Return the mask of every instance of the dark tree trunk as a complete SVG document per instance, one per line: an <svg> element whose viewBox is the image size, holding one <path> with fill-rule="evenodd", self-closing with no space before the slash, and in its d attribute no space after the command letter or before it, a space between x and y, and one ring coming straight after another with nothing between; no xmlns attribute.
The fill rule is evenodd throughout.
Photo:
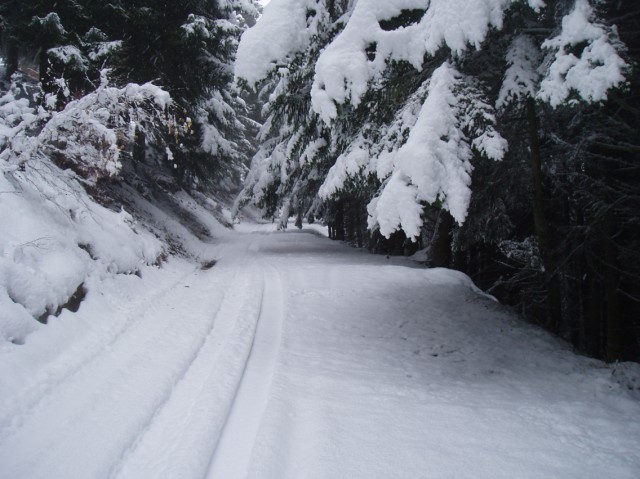
<svg viewBox="0 0 640 479"><path fill-rule="evenodd" d="M302 229L303 225L303 208L301 204L299 208L298 207L297 215L295 223L295 225L298 229Z"/></svg>
<svg viewBox="0 0 640 479"><path fill-rule="evenodd" d="M452 262L451 239L451 234L454 224L454 219L448 211L443 209L439 211L433 238L430 243L429 266L434 267L450 267Z"/></svg>
<svg viewBox="0 0 640 479"><path fill-rule="evenodd" d="M616 249L613 240L614 235L613 220L611 211L605 212L604 223L604 272L606 307L606 351L605 358L609 361L614 361L623 358L625 350L622 332L618 293L618 289L619 275L617 269Z"/></svg>
<svg viewBox="0 0 640 479"><path fill-rule="evenodd" d="M335 205L336 210L335 213L334 225L335 233L335 237L334 239L343 241L345 238L344 200L339 200Z"/></svg>
<svg viewBox="0 0 640 479"><path fill-rule="evenodd" d="M16 43L14 39L9 39L7 43L6 56L6 79L10 80L12 75L18 70L19 66L19 53L18 48Z"/></svg>
<svg viewBox="0 0 640 479"><path fill-rule="evenodd" d="M329 13L331 19L335 19L335 0L328 0L327 3L327 9Z"/></svg>
<svg viewBox="0 0 640 479"><path fill-rule="evenodd" d="M134 139L133 150L133 162L134 168L140 163L144 163L145 159L146 147L146 136L143 130L136 126Z"/></svg>
<svg viewBox="0 0 640 479"><path fill-rule="evenodd" d="M544 212L543 183L543 177L539 133L539 123L537 115L535 102L534 98L527 98L527 114L532 180L532 208L535 230L541 257L545 272L547 291L547 301L549 312L549 318L545 324L550 330L557 332L561 322L561 299L560 284L558 276L558 263L554 253L551 239Z"/></svg>
<svg viewBox="0 0 640 479"><path fill-rule="evenodd" d="M588 302L586 310L585 327L585 349L588 354L597 357L602 357L603 351L601 325L602 311L601 289L595 273L590 266L587 275L587 282Z"/></svg>

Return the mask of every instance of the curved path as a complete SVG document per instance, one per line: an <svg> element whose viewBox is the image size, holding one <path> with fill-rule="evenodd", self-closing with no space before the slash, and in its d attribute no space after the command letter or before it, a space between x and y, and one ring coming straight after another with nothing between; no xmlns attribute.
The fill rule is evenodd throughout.
<svg viewBox="0 0 640 479"><path fill-rule="evenodd" d="M0 479L263 479L390 478L477 479L522 478L636 479L640 464L640 402L632 386L640 371L633 365L610 366L574 355L563 343L519 321L477 291L464 275L443 269L424 270L406 260L371 256L306 231L271 232L268 225L260 231L236 235L205 252L221 259L208 271L176 258L159 269L145 268L141 277L119 277L95 282L78 314L67 313L27 339L26 345L0 351Z"/></svg>

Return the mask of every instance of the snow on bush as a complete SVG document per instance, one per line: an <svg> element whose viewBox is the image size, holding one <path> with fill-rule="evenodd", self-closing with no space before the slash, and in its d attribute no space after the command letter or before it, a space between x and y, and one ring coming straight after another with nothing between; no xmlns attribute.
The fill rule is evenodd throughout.
<svg viewBox="0 0 640 479"><path fill-rule="evenodd" d="M23 342L26 335L40 326L36 318L45 318L66 304L73 295L85 288L89 276L137 272L142 265L156 263L163 253L161 243L148 232L139 229L131 216L123 210L115 212L95 203L80 184L117 174L121 165L119 161L125 136L131 135L135 121L151 121L153 116L163 111L170 101L169 95L153 85L129 85L122 89L104 87L80 100L69 103L62 112L46 113L30 107L26 98L16 98L16 85L0 102L0 229L4 232L0 236L0 341ZM72 169L63 170L52 159L57 155L64 155L66 165ZM88 178L83 178L77 173L85 173Z"/></svg>
<svg viewBox="0 0 640 479"><path fill-rule="evenodd" d="M67 45L49 49L47 52L51 61L58 62L76 71L86 72L88 69L88 64L87 60L81 51L76 47L71 45Z"/></svg>
<svg viewBox="0 0 640 479"><path fill-rule="evenodd" d="M169 94L152 84L139 85L130 83L125 88L103 87L94 92L68 104L60 114L55 114L45 126L34 144L43 154L71 167L85 179L94 182L105 176L112 177L118 174L122 166L120 159L125 146L133 144L136 125L140 125L153 136L154 128L149 129L146 125L166 123L165 110L170 102ZM32 156L35 152L27 150L27 155Z"/></svg>
<svg viewBox="0 0 640 479"><path fill-rule="evenodd" d="M0 151L4 150L11 140L20 133L29 131L31 127L36 125L38 121L46 117L46 115L43 111L38 112L30 106L29 91L27 87L13 83L9 91L0 97Z"/></svg>

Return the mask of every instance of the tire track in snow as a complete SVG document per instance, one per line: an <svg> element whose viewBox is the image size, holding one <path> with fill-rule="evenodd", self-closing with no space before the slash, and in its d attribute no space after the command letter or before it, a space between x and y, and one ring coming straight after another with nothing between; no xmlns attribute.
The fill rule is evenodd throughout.
<svg viewBox="0 0 640 479"><path fill-rule="evenodd" d="M261 284L255 285L255 275L243 270L242 277L228 292L215 316L214 325L208 333L186 371L178 380L163 403L157 408L147 424L130 443L109 474L109 478L135 478L202 477L209 463L208 452L218 439L241 378L241 372L248 356L251 342L247 338L253 337L257 323L259 304L250 296L257 290L256 298L261 296Z"/></svg>
<svg viewBox="0 0 640 479"><path fill-rule="evenodd" d="M253 447L268 401L281 339L284 316L284 294L280 275L274 267L266 264L264 275L264 288L258 323L250 354L238 389L219 441L212 457L207 479L244 479L248 474Z"/></svg>
<svg viewBox="0 0 640 479"><path fill-rule="evenodd" d="M76 375L89 367L98 358L109 351L114 344L131 329L143 310L148 312L150 303L156 310L158 301L177 288L188 278L198 271L196 267L151 297L138 300L123 322L107 332L106 341L101 341L96 345L90 344L89 348L85 343L80 343L81 353L75 349L68 352L63 358L48 366L22 392L0 407L0 442L11 435L25 420L50 392L62 386Z"/></svg>
<svg viewBox="0 0 640 479"><path fill-rule="evenodd" d="M114 341L113 353L118 348L118 353L111 359L108 354L97 354L92 364L80 368L50 394L43 397L34 408L24 413L26 430L22 425L1 441L3 445L13 444L10 449L20 450L25 441L38 444L39 454L9 456L0 452L4 472L14 471L10 477L69 477L65 472L58 469L56 457L65 455L73 444L85 453L103 447L93 461L81 465L92 471L82 477L106 477L135 441L170 397L176 385L196 359L215 323L215 312L193 323L176 326L174 317L165 317L159 325L155 306L135 322L135 329L128 327L129 333L120 335L120 341ZM155 361L162 356L152 357L145 353L139 355L131 345L141 345L138 339L149 345L141 350L161 354L169 348L179 348L178 363L165 361L165 369ZM216 302L219 309L230 289L237 285L238 268L233 274L225 273L212 284L228 285L224 290L215 294L220 300ZM112 405L122 402L139 407L128 411L126 421L117 420L111 424L108 412ZM183 305L191 293L179 288L176 295L170 295L158 302L165 305L178 300L177 305ZM48 423L48 430L55 430L55 436L48 433L34 441L28 433L44 420ZM93 430L111 430L110 443L102 443L90 435ZM87 383L85 375L100 379L95 388L84 389L83 385ZM66 413L59 418L56 411L69 410L65 403L74 405L73 416ZM105 346L104 351L111 352L111 348ZM145 385L152 387L144 392ZM173 358L174 352L167 357Z"/></svg>

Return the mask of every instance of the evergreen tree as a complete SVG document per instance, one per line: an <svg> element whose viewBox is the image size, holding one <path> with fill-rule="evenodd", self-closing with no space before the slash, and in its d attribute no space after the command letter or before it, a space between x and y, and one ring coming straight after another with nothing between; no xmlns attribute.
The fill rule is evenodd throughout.
<svg viewBox="0 0 640 479"><path fill-rule="evenodd" d="M303 36L307 39L297 46L298 51L290 51L288 63L273 64L262 80L246 86L257 88L263 104L264 125L259 133L260 147L253 159L251 169L245 181L244 188L239 198L241 204L252 199L270 217L280 216L280 227L286 227L288 217L292 214L309 217L319 213L315 197L321 179L326 173L331 153L328 133L317 117L309 114L311 107L311 87L315 63L322 49L343 25L333 23L342 11L340 5L311 1L298 13L305 15L292 28L306 26ZM286 32L280 40L280 48L291 48ZM251 57L256 54L253 47L240 52L240 56ZM239 71L240 79L251 81L251 76ZM264 23L269 30L278 23L277 17L273 24ZM287 15L287 8L282 8L279 15Z"/></svg>
<svg viewBox="0 0 640 479"><path fill-rule="evenodd" d="M151 144L145 141L145 125L138 125L136 158L140 161L146 157L170 169L183 186L192 187L198 185L225 189L236 188L242 176L249 145L244 136L244 106L234 89L232 64L239 34L257 13L253 0L196 0L185 2L155 2L146 0L98 2L83 0L60 0L55 2L31 2L25 6L18 2L4 2L0 8L2 23L2 47L9 62L8 75L17 69L19 61L38 70L43 92L42 103L47 109L60 110L71 100L80 98L98 88L106 78L117 86L123 87L132 82L140 84L151 82L167 90L173 97L177 123L159 143ZM27 59L37 57L37 62L32 66Z"/></svg>
<svg viewBox="0 0 640 479"><path fill-rule="evenodd" d="M580 348L610 359L638 355L640 336L629 312L638 310L638 295L630 280L638 271L636 255L631 254L638 229L630 206L636 204L633 154L638 131L633 99L625 85L635 77L630 68L637 31L634 18L635 7L583 0L568 0L548 5L539 0L443 2L363 0L341 4L346 14L328 28L329 36L310 35L318 11L327 12L328 2L305 0L273 0L263 18L242 40L237 73L253 84L282 77L270 97L262 151L254 160L245 191L271 215L281 207L282 222L302 204L324 217L334 238L351 240L358 228L345 226L368 216L369 241L374 250L381 234L392 242L383 251L407 251L407 236L426 247L430 265L455 266L475 275L479 282L510 302L519 303L528 317L571 340ZM271 32L270 24L282 30L287 43L259 46ZM576 282L582 277L592 278L589 288L604 300L594 303ZM315 152L315 161L308 162L309 148ZM624 330L635 339L624 343ZM624 180L618 171L629 171Z"/></svg>
<svg viewBox="0 0 640 479"><path fill-rule="evenodd" d="M128 3L124 7L124 35L123 46L116 70L116 75L139 82L153 81L168 90L182 111L186 127L183 136L170 147L176 172L184 185L191 186L199 181L217 182L218 186L230 187L240 181L243 159L249 147L243 135L244 127L236 115L243 107L232 87L233 73L232 64L242 25L240 14L250 17L256 13L250 2L241 2L192 0L188 2L153 2L141 0Z"/></svg>

